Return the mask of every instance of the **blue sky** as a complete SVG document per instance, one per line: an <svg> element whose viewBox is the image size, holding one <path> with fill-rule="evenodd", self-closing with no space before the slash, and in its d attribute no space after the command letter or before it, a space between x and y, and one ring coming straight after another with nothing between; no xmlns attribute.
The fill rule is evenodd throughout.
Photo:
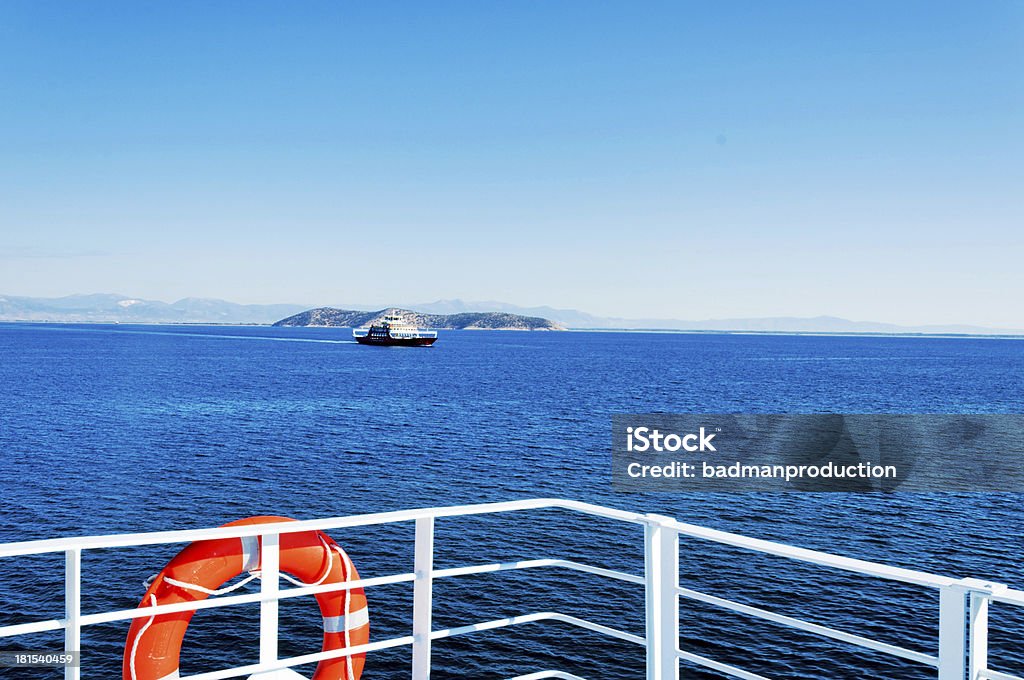
<svg viewBox="0 0 1024 680"><path fill-rule="evenodd" d="M33 296L107 291L160 299L207 295L245 302L386 303L458 298L577 308L605 315L691 318L827 314L900 323L957 322L1021 327L1024 290L1024 2L736 2L138 3L8 2L0 8L0 293Z"/></svg>

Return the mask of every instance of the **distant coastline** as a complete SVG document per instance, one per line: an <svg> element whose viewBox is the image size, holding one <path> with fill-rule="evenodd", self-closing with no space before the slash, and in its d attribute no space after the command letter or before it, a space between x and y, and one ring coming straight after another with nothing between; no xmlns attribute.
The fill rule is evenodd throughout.
<svg viewBox="0 0 1024 680"><path fill-rule="evenodd" d="M851 332L799 331L756 331L649 329L607 328L564 328L559 331L566 333L586 333L652 335L667 335L752 336L866 338L974 339L988 340L1024 340L1024 333L984 334ZM215 328L219 327L236 328L291 328L326 329L349 328L348 326L314 325L304 326L280 326L275 323L176 322L130 322L23 320L0 320L0 326L46 326L123 327L125 332L131 332L131 327L178 327ZM467 328L441 328L437 330L461 331L492 330L529 332L529 329L513 328Z"/></svg>
<svg viewBox="0 0 1024 680"><path fill-rule="evenodd" d="M479 328L498 330L548 329L669 333L701 333L915 337L1024 337L1024 328L995 328L961 324L902 325L868 321L855 321L833 316L798 317L728 318L696 320L602 317L575 310L544 306L526 307L495 301L468 302L455 299L387 307L414 311L428 321L424 324L444 329ZM187 298L170 303L114 294L92 294L47 298L0 295L0 322L129 324L246 325L266 326L317 309L335 309L354 316L369 315L349 322L361 325L386 306L344 305L321 306L292 304L242 304L211 298Z"/></svg>
<svg viewBox="0 0 1024 680"><path fill-rule="evenodd" d="M775 331L765 330L687 329L631 328L569 328L568 332L619 333L646 334L726 335L755 336L798 336L821 337L863 337L894 338L999 339L1024 339L1024 332L1004 333L987 332L983 333L902 332L862 331L819 331L779 330Z"/></svg>

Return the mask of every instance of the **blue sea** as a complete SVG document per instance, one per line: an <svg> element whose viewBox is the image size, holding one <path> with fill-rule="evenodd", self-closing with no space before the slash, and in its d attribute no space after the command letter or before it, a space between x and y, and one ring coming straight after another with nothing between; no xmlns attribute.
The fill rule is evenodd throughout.
<svg viewBox="0 0 1024 680"><path fill-rule="evenodd" d="M311 518L418 507L557 496L643 512L656 512L710 527L950 576L973 576L1024 588L1024 498L1009 494L912 495L788 494L685 495L615 493L610 482L610 417L627 412L797 412L996 413L1024 411L1024 342L1009 339L628 333L444 332L432 349L362 347L351 342L347 329L0 324L0 542L88 534L208 527L259 513ZM684 539L680 574L684 586L925 652L935 653L938 593ZM930 668L683 600L681 647L777 679L931 679ZM640 574L643 536L639 528L546 511L439 521L437 567L559 556ZM560 611L643 635L643 593L640 587L551 568L440 580L434 593L436 628L538 611ZM497 678L555 668L595 679L643 678L643 649L558 623L535 623L438 641L434 646L434 679ZM197 613L185 642L182 675L257 661L258 608L248 606ZM177 546L87 552L84 561L84 609L88 612L137 606L145 579L162 568ZM62 570L59 557L0 558L0 625L62 616ZM412 570L412 526L404 525L333 532L365 578ZM83 679L118 679L127 622L85 628L83 636ZM368 590L373 640L410 633L411 586L400 584ZM1024 673L1024 610L993 606L991 664L1002 671ZM282 655L318 652L321 622L314 601L303 599L282 603ZM370 654L364 679L408 678L409 649L399 648ZM0 641L0 648L61 649L59 633ZM0 669L0 678L58 678L60 670ZM699 680L721 677L684 664L684 678Z"/></svg>

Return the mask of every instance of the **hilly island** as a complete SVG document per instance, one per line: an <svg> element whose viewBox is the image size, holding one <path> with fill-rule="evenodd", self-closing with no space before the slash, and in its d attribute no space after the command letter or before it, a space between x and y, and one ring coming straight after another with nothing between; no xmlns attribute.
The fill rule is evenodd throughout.
<svg viewBox="0 0 1024 680"><path fill-rule="evenodd" d="M518 315L504 312L468 312L452 314L426 314L399 308L390 308L374 311L347 310L328 307L322 307L305 311L277 321L272 326L287 327L358 327L370 325L381 321L385 315L399 315L417 327L446 330L565 330L564 326L544 318Z"/></svg>

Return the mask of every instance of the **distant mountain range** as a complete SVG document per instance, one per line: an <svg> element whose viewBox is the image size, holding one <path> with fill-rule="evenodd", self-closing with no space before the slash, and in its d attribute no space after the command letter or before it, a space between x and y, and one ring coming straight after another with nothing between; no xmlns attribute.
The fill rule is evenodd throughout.
<svg viewBox="0 0 1024 680"><path fill-rule="evenodd" d="M1024 334L1024 329L992 328L969 325L936 325L908 326L866 321L853 321L833 316L799 317L735 318L696 320L602 317L575 310L554 308L546 306L524 307L496 301L467 302L455 299L423 303L398 305L403 309L414 310L421 315L504 314L547 320L570 329L616 329L649 330L809 333L885 333L964 334L979 335ZM181 323L270 324L288 317L311 310L311 305L292 304L246 305L208 298L187 298L171 303L110 294L96 294L49 298L0 296L0 321L40 321L98 323ZM383 305L343 304L332 307L346 313L377 313ZM468 324L486 322L482 318Z"/></svg>
<svg viewBox="0 0 1024 680"><path fill-rule="evenodd" d="M374 311L348 310L325 307L309 310L278 321L273 326L330 327L358 327L367 326L382 321L385 315L400 315L408 322L421 328L456 330L471 329L504 330L566 330L563 326L543 318L518 315L504 312L467 312L451 314L425 314L406 309L390 308Z"/></svg>
<svg viewBox="0 0 1024 680"><path fill-rule="evenodd" d="M208 323L231 324L266 324L308 308L308 305L283 304L265 305L244 305L216 299L196 298L185 298L172 303L140 299L116 294L93 294L50 298L21 297L0 295L0 321L39 321L101 323Z"/></svg>
<svg viewBox="0 0 1024 680"><path fill-rule="evenodd" d="M796 317L731 318L696 320L656 318L636 318L602 317L571 309L559 309L546 306L523 307L495 301L469 302L456 299L409 305L409 307L426 312L450 314L471 311L490 310L545 317L572 329L710 331L780 333L841 333L924 334L1015 335L1024 334L1024 328L994 328L971 325L942 324L910 326L868 321L855 321L833 316Z"/></svg>

